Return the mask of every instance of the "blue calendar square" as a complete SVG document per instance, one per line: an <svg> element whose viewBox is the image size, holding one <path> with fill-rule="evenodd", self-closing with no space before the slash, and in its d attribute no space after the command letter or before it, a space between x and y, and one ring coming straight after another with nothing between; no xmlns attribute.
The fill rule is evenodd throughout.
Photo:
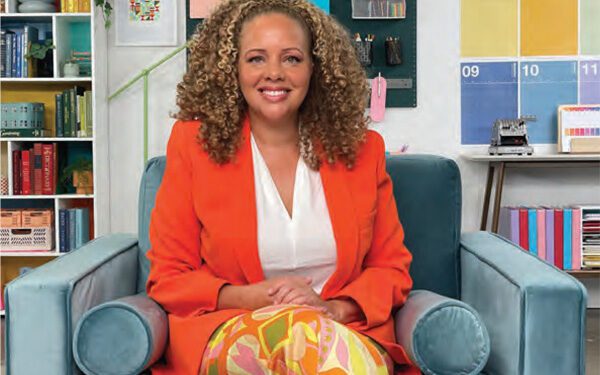
<svg viewBox="0 0 600 375"><path fill-rule="evenodd" d="M521 87L520 91L521 109L521 115L535 115L537 120L528 124L529 142L543 144L557 143L557 109L559 105L568 104L577 104L577 61L525 61L520 63L520 71Z"/></svg>

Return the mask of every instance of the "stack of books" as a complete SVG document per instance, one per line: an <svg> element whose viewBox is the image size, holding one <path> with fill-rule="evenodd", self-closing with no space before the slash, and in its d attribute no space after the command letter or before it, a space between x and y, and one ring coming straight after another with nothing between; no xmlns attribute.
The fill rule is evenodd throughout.
<svg viewBox="0 0 600 375"><path fill-rule="evenodd" d="M600 268L600 207L583 209L582 226L582 251L583 263L585 267L594 268Z"/></svg>
<svg viewBox="0 0 600 375"><path fill-rule="evenodd" d="M89 232L90 221L89 208L72 208L70 209L59 209L59 240L60 238L59 248L60 252L69 252L79 248L90 240L90 230Z"/></svg>
<svg viewBox="0 0 600 375"><path fill-rule="evenodd" d="M57 143L34 143L33 148L21 150L13 150L12 156L13 195L52 195L56 194L58 169L57 164Z"/></svg>
<svg viewBox="0 0 600 375"><path fill-rule="evenodd" d="M58 137L91 137L92 133L93 125L92 121L93 117L92 110L92 92L76 85L74 88L66 90L61 93L55 94L55 125L54 134Z"/></svg>
<svg viewBox="0 0 600 375"><path fill-rule="evenodd" d="M520 206L518 207L502 207L500 211L499 234L533 254L563 270L576 270L588 268L600 267L600 209L596 216L588 217L588 206L556 207L528 207Z"/></svg>
<svg viewBox="0 0 600 375"><path fill-rule="evenodd" d="M38 42L39 34L38 28L28 25L16 25L13 27L3 27L0 31L0 50L1 54L0 61L0 76L10 78L22 78L35 77L36 72L32 64L32 59L27 59L26 56L32 43Z"/></svg>
<svg viewBox="0 0 600 375"><path fill-rule="evenodd" d="M60 5L61 13L89 13L91 10L91 0L61 0Z"/></svg>

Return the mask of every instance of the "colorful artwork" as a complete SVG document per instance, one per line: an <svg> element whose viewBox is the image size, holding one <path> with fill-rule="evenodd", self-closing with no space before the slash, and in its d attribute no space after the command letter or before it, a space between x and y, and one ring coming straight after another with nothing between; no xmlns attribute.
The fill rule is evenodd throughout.
<svg viewBox="0 0 600 375"><path fill-rule="evenodd" d="M129 0L129 17L130 21L157 21L160 17L160 0Z"/></svg>
<svg viewBox="0 0 600 375"><path fill-rule="evenodd" d="M494 118L515 118L526 115L536 116L537 121L528 125L529 142L533 144L553 144L557 142L557 109L560 104L597 104L600 98L600 24L596 21L600 13L600 3L596 0L565 1L559 0L461 0L461 144L466 145L489 144L489 136Z"/></svg>
<svg viewBox="0 0 600 375"><path fill-rule="evenodd" d="M177 45L177 1L171 1L165 2L158 0L119 0L114 2L115 12L115 22L116 30L115 45L120 46L173 46Z"/></svg>

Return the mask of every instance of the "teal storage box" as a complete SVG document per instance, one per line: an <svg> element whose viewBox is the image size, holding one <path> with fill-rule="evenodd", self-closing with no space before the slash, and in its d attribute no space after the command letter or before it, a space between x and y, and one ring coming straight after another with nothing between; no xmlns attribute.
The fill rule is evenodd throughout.
<svg viewBox="0 0 600 375"><path fill-rule="evenodd" d="M4 129L24 128L31 129L40 129L44 128L44 116L45 108L43 103L31 102L23 102L19 103L1 103L1 109L2 117L0 127Z"/></svg>

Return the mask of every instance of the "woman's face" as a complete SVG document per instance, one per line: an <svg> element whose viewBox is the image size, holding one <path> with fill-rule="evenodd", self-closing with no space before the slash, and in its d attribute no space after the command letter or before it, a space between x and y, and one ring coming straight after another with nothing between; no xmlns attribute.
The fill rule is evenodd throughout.
<svg viewBox="0 0 600 375"><path fill-rule="evenodd" d="M248 104L250 113L253 117L271 124L280 123L284 121L295 121L300 107L308 91L313 66L309 43L309 37L304 29L296 20L280 13L269 13L257 16L243 25L240 37L240 50L238 66L240 88Z"/></svg>

